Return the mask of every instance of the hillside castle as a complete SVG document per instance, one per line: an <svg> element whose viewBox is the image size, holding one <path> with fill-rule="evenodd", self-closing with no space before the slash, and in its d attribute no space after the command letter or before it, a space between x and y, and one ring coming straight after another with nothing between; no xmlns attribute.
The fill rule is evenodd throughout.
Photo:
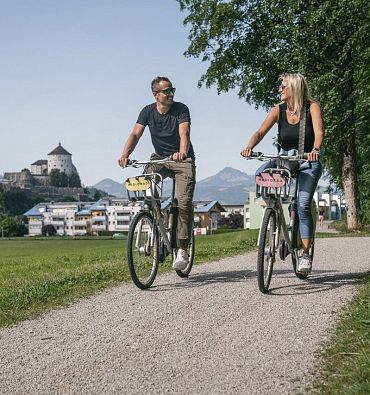
<svg viewBox="0 0 370 395"><path fill-rule="evenodd" d="M64 173L69 176L74 173L78 174L78 172L72 161L72 156L59 142L59 145L47 155L47 159L41 159L31 164L30 169L24 169L19 172L4 172L2 183L5 187L16 187L29 190L40 195L66 195L64 194L76 195L83 194L83 188L67 188L69 187L60 188L52 187L50 183L50 175L53 170L59 170L60 173Z"/></svg>
<svg viewBox="0 0 370 395"><path fill-rule="evenodd" d="M46 186L50 185L50 178L49 176L52 170L58 170L69 176L73 173L78 173L76 168L72 162L72 156L59 142L59 145L47 155L47 160L41 159L31 164L31 170L25 169L19 172L4 172L4 179L9 181L14 186L22 188L29 188L33 185L42 185Z"/></svg>

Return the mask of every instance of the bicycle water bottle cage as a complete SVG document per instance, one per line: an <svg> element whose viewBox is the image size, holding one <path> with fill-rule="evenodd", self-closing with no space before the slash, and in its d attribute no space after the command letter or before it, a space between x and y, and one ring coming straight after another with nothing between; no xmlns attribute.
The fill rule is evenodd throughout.
<svg viewBox="0 0 370 395"><path fill-rule="evenodd" d="M289 196L290 186L290 181L291 179L290 172L284 169L279 169L271 168L263 171L263 172L256 176L256 197L261 197L259 196L266 197L272 195L277 196L281 196L284 200Z"/></svg>
<svg viewBox="0 0 370 395"><path fill-rule="evenodd" d="M147 198L151 198L158 199L162 196L163 180L161 175L157 173L152 173L150 174L143 174L139 176L129 178L125 181L124 185L126 188L129 200L134 202L137 201L142 201Z"/></svg>

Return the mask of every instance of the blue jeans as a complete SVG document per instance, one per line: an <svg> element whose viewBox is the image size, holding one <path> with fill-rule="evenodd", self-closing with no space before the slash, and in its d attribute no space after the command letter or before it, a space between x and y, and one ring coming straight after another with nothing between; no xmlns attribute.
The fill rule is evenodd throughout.
<svg viewBox="0 0 370 395"><path fill-rule="evenodd" d="M300 169L298 177L298 200L297 204L300 223L300 231L302 239L312 239L314 231L313 226L313 220L311 212L311 202L317 185L322 173L322 164L318 161L313 162L305 162ZM257 175L267 168L275 168L276 164L272 161L268 161L256 171L256 175Z"/></svg>

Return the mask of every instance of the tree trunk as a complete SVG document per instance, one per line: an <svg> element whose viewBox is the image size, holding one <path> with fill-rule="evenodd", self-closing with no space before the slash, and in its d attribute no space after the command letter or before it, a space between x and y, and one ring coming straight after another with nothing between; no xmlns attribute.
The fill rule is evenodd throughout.
<svg viewBox="0 0 370 395"><path fill-rule="evenodd" d="M356 167L356 156L354 146L351 140L348 150L344 155L342 172L343 180L343 184L345 197L345 201L347 217L347 225L349 230L358 230L361 226L359 218L359 209L357 181L357 176L355 171Z"/></svg>

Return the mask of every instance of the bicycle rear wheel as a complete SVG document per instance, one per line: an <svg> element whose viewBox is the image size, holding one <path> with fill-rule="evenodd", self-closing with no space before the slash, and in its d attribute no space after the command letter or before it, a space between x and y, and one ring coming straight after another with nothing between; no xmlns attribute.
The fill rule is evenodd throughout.
<svg viewBox="0 0 370 395"><path fill-rule="evenodd" d="M159 234L152 215L147 212L139 212L133 219L129 230L127 251L128 265L131 277L136 286L141 289L149 288L153 283L157 273L159 261L159 256L158 252L159 248Z"/></svg>
<svg viewBox="0 0 370 395"><path fill-rule="evenodd" d="M187 266L182 270L176 270L176 272L179 276L183 278L188 277L192 269L193 264L194 260L195 248L195 239L193 231L192 233L192 237L191 235L190 240L188 248L188 256L189 262ZM174 249L173 254L173 260L176 255L178 249Z"/></svg>
<svg viewBox="0 0 370 395"><path fill-rule="evenodd" d="M260 291L264 293L268 292L273 270L273 266L275 261L275 238L277 230L276 212L271 208L267 208L265 212L261 227L258 250L257 267L258 286Z"/></svg>

